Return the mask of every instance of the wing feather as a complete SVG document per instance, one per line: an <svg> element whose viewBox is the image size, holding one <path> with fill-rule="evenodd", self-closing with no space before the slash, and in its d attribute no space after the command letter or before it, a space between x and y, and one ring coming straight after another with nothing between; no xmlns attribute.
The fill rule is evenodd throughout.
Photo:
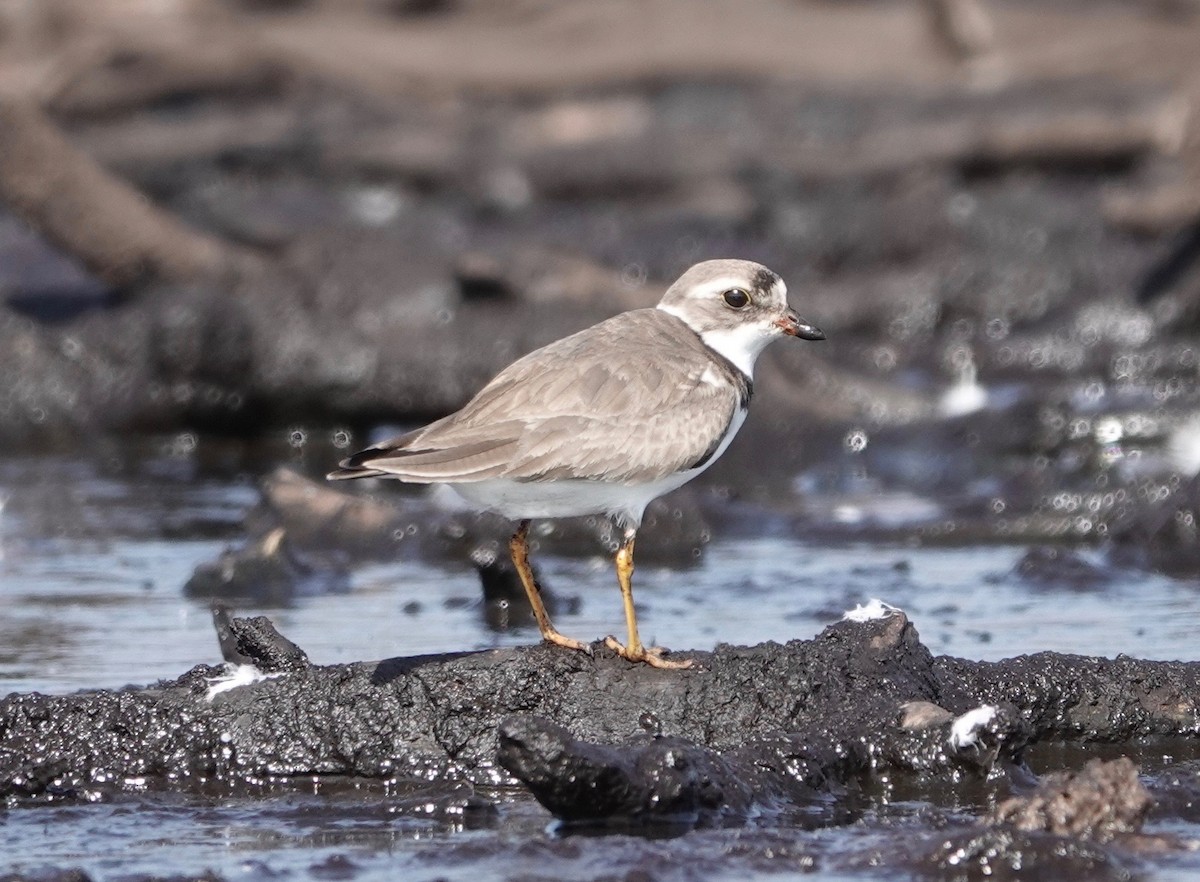
<svg viewBox="0 0 1200 882"><path fill-rule="evenodd" d="M745 378L729 376L731 383L711 383L713 369L726 370L690 329L677 319L654 309L624 314L548 346L508 366L459 411L424 428L351 456L331 478L383 473L411 482L471 482L500 477L524 481L583 479L635 483L653 481L703 463L718 446L748 391L738 385Z"/></svg>

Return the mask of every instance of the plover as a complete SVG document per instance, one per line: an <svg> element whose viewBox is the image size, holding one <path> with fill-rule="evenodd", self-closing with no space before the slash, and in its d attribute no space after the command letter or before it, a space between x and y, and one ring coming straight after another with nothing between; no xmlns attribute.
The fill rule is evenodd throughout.
<svg viewBox="0 0 1200 882"><path fill-rule="evenodd" d="M772 340L782 336L821 341L825 335L787 305L785 284L776 273L755 262L724 259L696 263L668 288L657 307L628 311L526 355L502 371L458 411L427 426L369 448L343 460L329 480L387 476L411 483L449 484L469 502L519 522L510 542L511 555L546 642L588 652L587 644L560 634L550 622L528 563L528 534L531 518L609 515L624 532L614 560L627 624L627 643L608 636L604 642L626 659L659 667L687 667L691 662L667 660L662 649L641 644L631 589L636 533L648 503L703 473L725 450L747 416L755 359Z"/></svg>

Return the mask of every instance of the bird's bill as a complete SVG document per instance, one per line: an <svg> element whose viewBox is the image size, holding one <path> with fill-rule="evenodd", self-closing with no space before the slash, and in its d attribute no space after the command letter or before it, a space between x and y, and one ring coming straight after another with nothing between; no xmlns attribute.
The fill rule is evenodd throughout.
<svg viewBox="0 0 1200 882"><path fill-rule="evenodd" d="M789 309L785 314L775 321L776 326L780 328L784 334L806 340L815 341L826 340L826 335L814 325L801 319L794 311Z"/></svg>

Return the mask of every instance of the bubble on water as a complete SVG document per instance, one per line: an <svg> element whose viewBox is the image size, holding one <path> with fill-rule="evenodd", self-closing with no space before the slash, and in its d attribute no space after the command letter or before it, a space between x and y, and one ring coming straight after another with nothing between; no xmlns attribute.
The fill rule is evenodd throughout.
<svg viewBox="0 0 1200 882"><path fill-rule="evenodd" d="M1079 395L1085 403L1095 405L1104 397L1106 390L1105 384L1097 380L1088 383L1079 391Z"/></svg>
<svg viewBox="0 0 1200 882"><path fill-rule="evenodd" d="M1005 318L997 317L988 320L984 327L984 334L989 340L996 341L1003 339L1009 335L1011 328L1010 322Z"/></svg>
<svg viewBox="0 0 1200 882"><path fill-rule="evenodd" d="M498 556L497 549L494 545L484 544L473 549L470 553L470 557L477 566L484 567L490 567L497 563Z"/></svg>
<svg viewBox="0 0 1200 882"><path fill-rule="evenodd" d="M198 438L194 433L188 432L182 432L173 436L169 443L165 452L170 456L180 458L187 457L195 451L198 444Z"/></svg>
<svg viewBox="0 0 1200 882"><path fill-rule="evenodd" d="M1176 376L1164 380L1160 380L1155 383L1152 389L1152 395L1156 401L1162 402L1181 395L1184 391L1184 386L1182 378Z"/></svg>
<svg viewBox="0 0 1200 882"><path fill-rule="evenodd" d="M623 285L627 287L640 287L644 285L648 276L647 268L641 263L637 262L632 262L625 265L622 269L620 278Z"/></svg>
<svg viewBox="0 0 1200 882"><path fill-rule="evenodd" d="M1091 434L1092 428L1092 423L1090 419L1082 417L1077 417L1070 420L1067 427L1067 432L1068 438L1074 440L1086 437Z"/></svg>
<svg viewBox="0 0 1200 882"><path fill-rule="evenodd" d="M869 439L869 435L865 430L859 429L854 429L847 433L843 441L844 446L850 453L860 453L868 447Z"/></svg>

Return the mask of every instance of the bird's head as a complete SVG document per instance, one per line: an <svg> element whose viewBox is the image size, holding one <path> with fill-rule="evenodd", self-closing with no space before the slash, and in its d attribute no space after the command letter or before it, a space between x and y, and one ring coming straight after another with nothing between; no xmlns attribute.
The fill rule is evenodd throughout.
<svg viewBox="0 0 1200 882"><path fill-rule="evenodd" d="M665 293L657 308L680 319L699 335L706 344L729 360L748 376L752 375L754 361L769 342L783 335L808 340L822 340L826 337L817 327L802 319L788 303L786 286L780 276L763 265L746 260L720 259L701 262L688 269Z"/></svg>

